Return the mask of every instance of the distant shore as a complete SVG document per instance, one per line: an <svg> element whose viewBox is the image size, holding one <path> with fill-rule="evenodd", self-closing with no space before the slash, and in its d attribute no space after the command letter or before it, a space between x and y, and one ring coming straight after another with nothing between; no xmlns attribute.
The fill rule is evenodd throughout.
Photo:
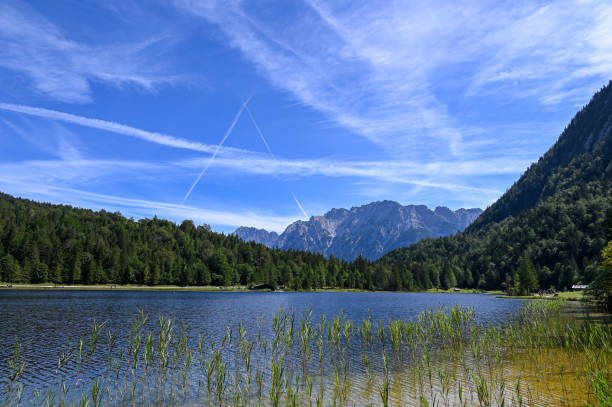
<svg viewBox="0 0 612 407"><path fill-rule="evenodd" d="M551 294L537 295L517 296L503 295L499 295L498 298L519 299L541 299L548 300L555 299L575 301L581 301L585 300L584 291L568 291L566 292L559 292L556 296Z"/></svg>
<svg viewBox="0 0 612 407"><path fill-rule="evenodd" d="M187 286L165 285L152 286L144 285L130 285L108 284L80 285L58 284L47 283L35 284L25 284L21 283L17 284L5 283L0 282L0 290L72 290L77 291L81 290L94 291L176 291L199 292L269 292L269 290L253 290L246 286L230 286L226 287L212 286ZM485 294L496 295L500 298L529 299L540 299L549 297L533 296L508 296L502 291L498 290L458 289L430 289L425 291L413 291L420 293L476 294ZM355 289L331 288L319 288L321 289L304 290L277 289L276 292L381 292L398 293L407 291L374 291ZM581 292L564 292L553 298L576 300L581 300L583 296Z"/></svg>
<svg viewBox="0 0 612 407"><path fill-rule="evenodd" d="M115 291L185 291L220 292L227 292L254 291L245 286L218 287L216 286L185 286L163 285L154 286L140 285L97 284L91 285L48 284L11 284L1 283L0 290L68 290Z"/></svg>
<svg viewBox="0 0 612 407"><path fill-rule="evenodd" d="M261 290L251 289L247 286L187 286L165 285L150 286L146 285L130 285L108 284L79 285L59 284L46 283L36 284L28 284L20 283L16 284L8 283L0 283L0 290L72 290L76 291L80 290L99 291L179 291L202 292L270 292L270 290ZM273 291L280 292L368 292L368 290L333 288L323 288L314 290L302 290L298 291L287 289L278 289Z"/></svg>

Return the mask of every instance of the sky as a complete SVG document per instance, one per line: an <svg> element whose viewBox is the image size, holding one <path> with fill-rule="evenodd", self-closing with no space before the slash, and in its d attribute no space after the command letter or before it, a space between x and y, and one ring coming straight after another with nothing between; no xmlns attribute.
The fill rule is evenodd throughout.
<svg viewBox="0 0 612 407"><path fill-rule="evenodd" d="M281 231L291 222L341 207L348 208L387 198L405 204L486 208L504 193L528 166L549 149L577 111L612 78L612 4L609 0L535 1L492 1L252 0L92 0L28 1L2 0L0 10L0 191L23 198L122 213L135 219L156 216L176 221L190 219L227 234L242 225Z"/></svg>

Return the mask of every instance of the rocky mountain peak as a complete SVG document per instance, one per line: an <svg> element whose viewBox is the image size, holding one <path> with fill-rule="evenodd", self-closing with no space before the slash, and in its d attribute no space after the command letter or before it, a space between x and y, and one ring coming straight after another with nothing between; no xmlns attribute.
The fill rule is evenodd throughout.
<svg viewBox="0 0 612 407"><path fill-rule="evenodd" d="M477 208L452 211L445 207L438 207L433 211L423 205L410 205L404 206L395 201L385 200L369 203L361 206L353 207L349 210L342 208L335 208L320 216L313 216L307 221L299 220L288 226L280 236L267 235L261 229L247 228L239 228L233 233L246 240L253 240L274 247L285 249L305 250L333 256L352 261L360 255L373 261L393 249L410 245L424 238L451 235L464 229L483 211Z"/></svg>

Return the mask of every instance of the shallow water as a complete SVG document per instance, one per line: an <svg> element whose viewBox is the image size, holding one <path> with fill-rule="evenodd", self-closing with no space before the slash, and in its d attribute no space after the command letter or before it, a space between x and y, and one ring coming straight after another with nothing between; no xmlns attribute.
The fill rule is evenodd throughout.
<svg viewBox="0 0 612 407"><path fill-rule="evenodd" d="M504 322L521 307L523 301L499 299L492 295L470 294L376 293L244 293L109 291L0 291L0 379L5 381L9 371L6 363L13 351L13 344L17 341L23 344L22 355L26 368L21 380L26 387L25 393L37 388L45 390L58 376L58 359L63 351L75 346L80 338L86 338L94 322L106 322L105 330L126 334L134 318L141 310L149 315L148 328L153 330L159 327L158 318L161 314L178 322L185 322L190 343L194 347L199 334L204 335L207 343L221 342L229 327L235 327L240 320L252 336L262 327L264 336L271 337L271 321L279 309L293 311L298 317L312 309L312 321L317 321L323 314L332 317L342 313L357 324L371 314L373 320L386 322L393 319L412 320L425 310L456 305L474 308L478 323L497 324ZM103 356L97 355L80 365L78 369L63 375L68 381L95 377L105 365ZM353 381L354 389L363 394L370 392L372 399L376 399L378 392L376 386L372 389L365 378L356 373ZM353 369L362 370L358 358L352 361ZM125 341L126 337L120 337L119 341Z"/></svg>

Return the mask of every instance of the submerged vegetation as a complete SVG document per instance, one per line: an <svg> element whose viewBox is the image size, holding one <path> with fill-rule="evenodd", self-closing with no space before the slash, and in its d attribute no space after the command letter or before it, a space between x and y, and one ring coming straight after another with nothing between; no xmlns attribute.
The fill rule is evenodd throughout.
<svg viewBox="0 0 612 407"><path fill-rule="evenodd" d="M191 333L189 327L164 317L154 320L143 311L135 318L127 332L113 332L103 323L94 323L87 337L79 339L58 356L55 376L44 389L29 389L27 376L37 368L23 363L20 344L16 344L0 398L4 405L90 406L159 405L305 406L396 405L425 406L610 406L612 402L612 331L610 326L564 317L560 310L561 301L530 301L508 324L487 326L477 323L473 309L456 307L423 312L414 320L373 321L371 317L358 321L350 321L342 314L330 318L279 311L269 325L260 321L256 332L248 332L242 323L227 328L223 337L216 341L204 333Z"/></svg>

